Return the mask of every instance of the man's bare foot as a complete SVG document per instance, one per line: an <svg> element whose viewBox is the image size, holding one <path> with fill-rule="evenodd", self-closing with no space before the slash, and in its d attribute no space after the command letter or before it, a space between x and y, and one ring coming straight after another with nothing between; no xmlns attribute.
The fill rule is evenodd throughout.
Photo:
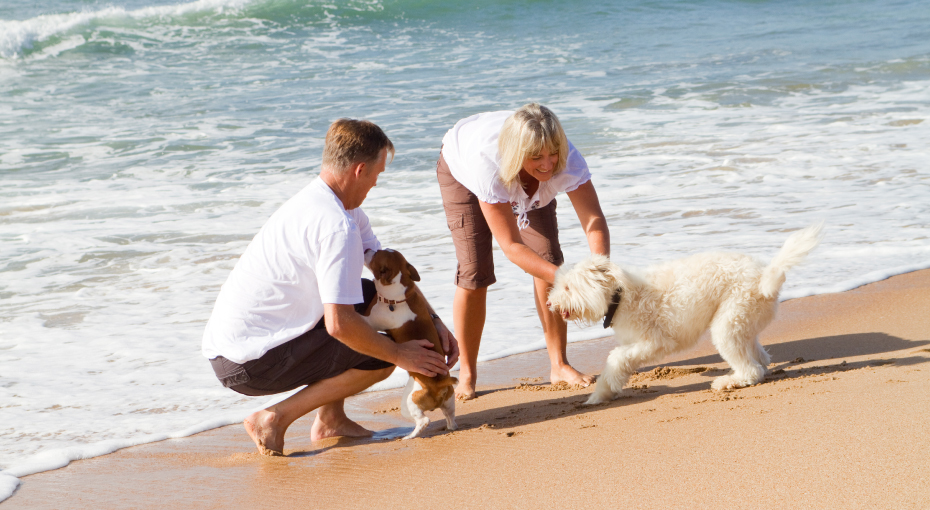
<svg viewBox="0 0 930 510"><path fill-rule="evenodd" d="M469 383L464 380L461 380L455 389L455 398L462 401L469 400L476 398L475 384Z"/></svg>
<svg viewBox="0 0 930 510"><path fill-rule="evenodd" d="M255 443L260 454L271 456L283 456L284 430L280 430L275 413L266 410L262 410L251 414L244 420L243 424L247 432Z"/></svg>
<svg viewBox="0 0 930 510"><path fill-rule="evenodd" d="M586 387L593 383L595 380L594 376L582 374L569 365L563 365L559 367L553 367L551 371L550 378L551 385L563 382L573 386L578 385Z"/></svg>
<svg viewBox="0 0 930 510"><path fill-rule="evenodd" d="M318 413L311 428L311 441L319 441L327 438L340 436L347 437L371 437L373 432L361 426L344 415L340 416L324 415L327 413Z"/></svg>

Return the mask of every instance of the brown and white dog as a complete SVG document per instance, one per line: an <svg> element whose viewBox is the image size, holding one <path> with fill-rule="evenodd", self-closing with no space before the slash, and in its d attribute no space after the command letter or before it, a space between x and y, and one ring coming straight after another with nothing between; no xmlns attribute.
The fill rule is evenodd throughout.
<svg viewBox="0 0 930 510"><path fill-rule="evenodd" d="M425 299L415 284L420 278L415 268L397 251L388 249L375 252L368 265L375 278L374 282L378 293L377 298L364 315L374 329L388 333L398 343L419 339L432 341L434 350L445 357L445 353ZM402 439L415 438L431 422L424 412L441 409L445 417L448 430L456 430L454 388L458 380L448 375L426 376L412 371L401 402L401 415L415 420L415 430Z"/></svg>

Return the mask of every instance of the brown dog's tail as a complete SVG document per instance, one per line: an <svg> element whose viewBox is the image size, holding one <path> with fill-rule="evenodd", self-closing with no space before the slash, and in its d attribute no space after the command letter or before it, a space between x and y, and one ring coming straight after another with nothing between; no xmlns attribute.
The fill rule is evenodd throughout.
<svg viewBox="0 0 930 510"><path fill-rule="evenodd" d="M441 406L450 396L454 398L454 389L458 382L457 378L449 376L438 376L435 378L437 387L438 399L434 399L428 396L428 392L424 390L420 390L413 394L413 400L421 409L432 410ZM406 401L413 391L415 378L411 375L405 388L403 394L400 407L402 416L409 419L412 418L406 406Z"/></svg>

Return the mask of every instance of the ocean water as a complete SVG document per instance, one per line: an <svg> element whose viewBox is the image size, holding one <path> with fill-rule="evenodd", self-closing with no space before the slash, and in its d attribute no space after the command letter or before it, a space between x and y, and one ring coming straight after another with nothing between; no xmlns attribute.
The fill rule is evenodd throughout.
<svg viewBox="0 0 930 510"><path fill-rule="evenodd" d="M734 250L771 258L790 232L822 219L827 237L805 264L790 272L782 298L841 291L930 264L930 4L917 0L804 1L696 0L433 2L410 0L201 0L188 3L161 0L49 1L0 3L0 499L12 494L20 477L135 444L190 434L237 421L268 400L241 397L221 387L199 352L201 334L220 286L253 235L279 205L318 174L325 130L338 117L368 118L382 126L397 146L397 155L364 205L382 242L405 253L418 269L431 302L450 325L455 262L434 173L441 137L458 119L481 111L512 109L532 100L551 106L586 159L611 228L613 260L638 267L706 250ZM481 360L544 348L528 277L498 253ZM558 202L562 244L568 263L584 258L588 249L567 197ZM572 341L603 336L603 329L570 327ZM405 374L397 373L381 387L402 386Z"/></svg>

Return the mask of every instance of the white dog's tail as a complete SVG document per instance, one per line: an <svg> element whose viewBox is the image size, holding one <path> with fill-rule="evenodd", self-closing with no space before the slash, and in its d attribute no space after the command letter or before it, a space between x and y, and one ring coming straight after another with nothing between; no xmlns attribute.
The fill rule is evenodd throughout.
<svg viewBox="0 0 930 510"><path fill-rule="evenodd" d="M760 282L760 291L766 298L773 298L777 296L780 289L785 280L785 273L792 267L798 264L821 242L822 237L823 221L796 232L788 238L779 252L765 269Z"/></svg>

